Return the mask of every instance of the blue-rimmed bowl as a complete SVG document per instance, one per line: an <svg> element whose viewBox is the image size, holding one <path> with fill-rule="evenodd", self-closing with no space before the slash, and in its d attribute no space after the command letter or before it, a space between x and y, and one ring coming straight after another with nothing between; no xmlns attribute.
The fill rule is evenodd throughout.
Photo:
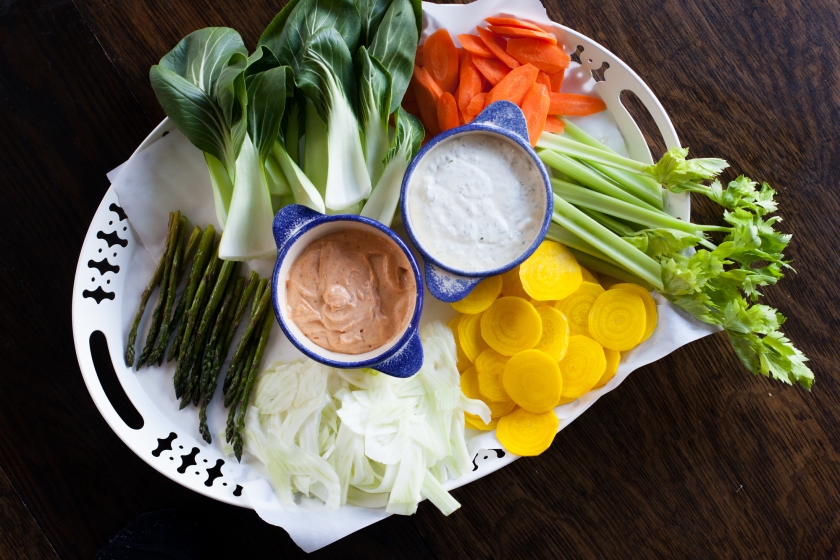
<svg viewBox="0 0 840 560"><path fill-rule="evenodd" d="M271 281L273 307L280 326L292 344L308 357L325 365L338 368L371 368L395 377L405 378L414 375L423 364L423 351L418 332L423 303L423 282L416 260L404 242L389 228L376 221L356 215L338 215L328 216L299 205L290 205L283 208L276 214L273 224L273 231L278 250L278 255ZM413 315L405 328L382 347L366 353L353 355L330 351L312 342L286 314L286 279L292 265L305 248L314 241L329 234L349 229L362 230L393 242L403 252L410 263L416 286L416 297Z"/></svg>
<svg viewBox="0 0 840 560"><path fill-rule="evenodd" d="M549 174L529 142L527 124L524 115L519 107L509 101L500 101L492 104L485 109L470 123L435 136L418 153L409 166L401 187L401 212L403 223L412 242L424 258L424 267L427 289L439 300L450 302L461 300L484 278L504 273L519 265L535 251L544 238L549 226L553 210L553 198ZM515 259L501 267L478 271L464 271L443 263L427 250L419 240L413 227L409 209L409 190L414 172L422 161L436 146L457 136L470 134L489 134L503 137L521 149L523 156L531 159L541 174L545 189L545 211L540 231L531 244Z"/></svg>

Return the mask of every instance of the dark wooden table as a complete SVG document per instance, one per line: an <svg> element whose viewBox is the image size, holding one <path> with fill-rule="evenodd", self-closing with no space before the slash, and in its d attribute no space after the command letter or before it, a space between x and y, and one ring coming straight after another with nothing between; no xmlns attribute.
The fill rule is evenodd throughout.
<svg viewBox="0 0 840 560"><path fill-rule="evenodd" d="M683 142L695 155L725 157L739 171L770 182L780 191L785 230L795 234L789 253L797 271L766 294L790 319L784 330L811 359L817 380L812 393L750 376L740 365L722 334L701 340L637 372L558 436L550 450L538 458L523 460L454 493L463 508L447 519L425 503L414 517L391 517L316 553L313 557L570 557L824 558L840 556L840 389L837 335L840 317L837 189L840 183L840 5L836 1L698 0L547 0L551 17L589 36L620 56L651 86L671 116ZM76 361L71 332L70 297L76 262L86 229L108 185L105 174L125 159L163 116L147 80L148 69L185 34L202 26L225 25L239 29L249 48L282 3L197 0L28 0L0 0L0 115L2 302L0 313L0 557L91 558L120 529L141 513L172 507L199 524L212 557L304 556L283 530L262 523L254 512L218 503L188 491L151 469L112 433L89 398ZM717 220L715 210L698 202L694 211L700 221Z"/></svg>

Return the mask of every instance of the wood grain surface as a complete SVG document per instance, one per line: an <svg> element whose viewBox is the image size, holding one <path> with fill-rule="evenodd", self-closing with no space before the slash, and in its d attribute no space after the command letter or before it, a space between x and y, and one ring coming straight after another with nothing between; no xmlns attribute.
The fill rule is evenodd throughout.
<svg viewBox="0 0 840 560"><path fill-rule="evenodd" d="M546 0L550 17L596 40L628 63L653 88L693 155L725 157L737 172L770 182L779 191L785 230L795 234L788 253L797 271L765 294L789 318L784 331L811 359L817 378L812 393L751 376L742 368L722 334L698 341L637 372L558 436L550 450L537 458L525 459L453 493L463 507L447 519L426 503L413 518L391 517L311 555L316 558L518 558L658 558L840 558L840 353L836 338L840 319L838 225L840 166L840 5L834 0L793 1L629 0ZM203 527L209 557L303 557L284 531L261 522L254 512L221 504L188 491L150 468L113 434L88 397L73 350L69 300L76 263L87 227L108 185L105 173L125 160L163 115L148 84L148 69L186 33L211 24L239 29L249 49L283 2L159 0L0 0L0 160L2 164L0 345L0 558L92 558L118 530L142 513L172 507ZM720 219L715 209L695 198L694 218L711 224Z"/></svg>

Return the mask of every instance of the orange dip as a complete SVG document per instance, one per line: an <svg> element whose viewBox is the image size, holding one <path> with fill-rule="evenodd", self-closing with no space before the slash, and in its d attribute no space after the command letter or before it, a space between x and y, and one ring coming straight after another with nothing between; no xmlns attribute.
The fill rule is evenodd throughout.
<svg viewBox="0 0 840 560"><path fill-rule="evenodd" d="M347 354L361 354L381 347L402 331L412 317L416 301L416 283L407 257L395 243L371 233L355 228L325 236L309 244L293 263L286 280L286 302L288 315L312 342L326 349Z"/></svg>

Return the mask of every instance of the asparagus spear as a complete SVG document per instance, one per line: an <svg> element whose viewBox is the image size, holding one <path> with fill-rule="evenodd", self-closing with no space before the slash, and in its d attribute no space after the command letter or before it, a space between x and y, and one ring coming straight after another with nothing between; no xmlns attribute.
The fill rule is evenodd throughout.
<svg viewBox="0 0 840 560"><path fill-rule="evenodd" d="M236 429L236 411L239 406L240 398L242 390L242 385L238 382L243 376L247 376L248 372L241 371L245 368L245 363L250 363L255 356L258 348L258 341L252 341L248 346L248 351L246 357L241 364L237 365L238 373L236 380L236 386L232 386L229 391L225 396L225 406L230 408L226 430L226 442L233 442L235 437Z"/></svg>
<svg viewBox="0 0 840 560"><path fill-rule="evenodd" d="M203 392L207 384L209 377L213 370L214 358L220 344L222 344L226 335L226 328L232 320L236 305L244 289L244 278L237 278L234 282L234 277L238 276L238 270L241 266L236 266L228 283L222 304L216 316L216 320L207 345L207 352L205 352L202 367L202 380L201 387Z"/></svg>
<svg viewBox="0 0 840 560"><path fill-rule="evenodd" d="M130 331L124 357L126 365L130 367L134 366L135 354L135 345L140 323L149 299L152 293L159 283L163 275L168 247L164 251L153 275L144 291L142 292L139 306L134 318L131 331ZM168 230L170 233L173 226L174 218L174 214L170 213L169 217Z"/></svg>
<svg viewBox="0 0 840 560"><path fill-rule="evenodd" d="M191 305L200 280L204 271L206 266L207 258L210 254L215 237L215 228L209 224L202 234L187 282L187 286L175 312L174 324L181 320L184 315ZM167 356L167 361L170 361L179 355L180 347L186 327L186 321L181 322L172 346Z"/></svg>
<svg viewBox="0 0 840 560"><path fill-rule="evenodd" d="M271 313L265 313L257 347L254 357L250 362L244 387L242 393L239 408L239 414L233 444L235 455L238 461L241 461L243 446L243 437L242 433L244 429L245 418L250 398L250 393L258 373L266 345L276 318Z"/></svg>
<svg viewBox="0 0 840 560"><path fill-rule="evenodd" d="M157 343L149 355L147 360L149 364L156 364L162 357L168 343L171 317L175 299L177 287L180 282L180 272L183 267L182 260L185 249L185 242L182 232L186 232L187 222L186 216L180 216L179 233L177 238L178 239L173 258L166 295L166 302L163 311L163 318Z"/></svg>
<svg viewBox="0 0 840 560"><path fill-rule="evenodd" d="M236 309L233 316L233 321L229 324L223 341L214 356L214 369L216 376L219 373L228 354L234 336L244 314L248 302L257 289L259 282L259 275L253 270L245 284L245 288L238 301Z"/></svg>
<svg viewBox="0 0 840 560"><path fill-rule="evenodd" d="M177 397L180 398L187 387L188 377L192 364L188 363L195 343L194 333L202 308L204 297L215 277L216 265L218 258L218 243L215 243L215 249L205 269L185 317L184 329L179 350L179 355L174 378L174 383Z"/></svg>
<svg viewBox="0 0 840 560"><path fill-rule="evenodd" d="M143 368L155 346L155 342L161 326L162 314L168 299L167 295L174 256L180 235L181 218L180 211L176 211L173 218L173 225L170 229L166 244L166 263L160 285L159 299L154 309L145 346L138 360L137 369Z"/></svg>
<svg viewBox="0 0 840 560"><path fill-rule="evenodd" d="M252 333L260 326L265 310L269 307L271 291L267 289L262 289L262 294L252 313L249 323L236 351L232 359L232 365L237 363L244 358L244 351L250 338ZM267 280L263 280L259 283L264 286L264 281L267 285Z"/></svg>

